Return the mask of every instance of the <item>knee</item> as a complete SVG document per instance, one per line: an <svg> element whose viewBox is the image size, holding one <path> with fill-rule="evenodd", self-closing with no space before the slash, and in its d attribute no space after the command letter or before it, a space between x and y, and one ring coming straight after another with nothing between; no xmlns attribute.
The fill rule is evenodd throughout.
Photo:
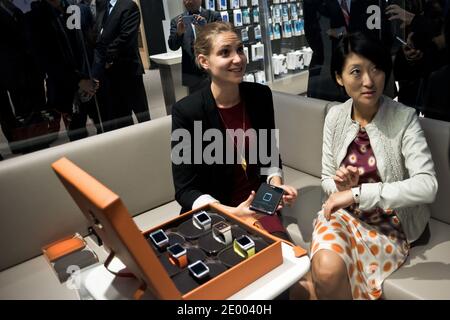
<svg viewBox="0 0 450 320"><path fill-rule="evenodd" d="M332 252L330 252L327 250L320 250L314 257L312 263L312 274L313 282L316 288L324 290L331 290L340 284L342 280L345 275L345 265L341 258Z"/></svg>

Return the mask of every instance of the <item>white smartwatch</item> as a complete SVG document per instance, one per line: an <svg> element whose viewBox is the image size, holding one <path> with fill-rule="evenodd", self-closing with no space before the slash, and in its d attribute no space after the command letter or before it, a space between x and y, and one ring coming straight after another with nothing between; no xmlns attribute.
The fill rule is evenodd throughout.
<svg viewBox="0 0 450 320"><path fill-rule="evenodd" d="M207 212L205 211L201 211L201 212L194 214L192 220L195 227L201 230L203 230L205 231L210 229L211 227L211 219Z"/></svg>
<svg viewBox="0 0 450 320"><path fill-rule="evenodd" d="M232 236L231 227L227 222L221 221L216 223L212 226L212 230L213 238L220 243L221 243L227 246L227 245L231 244L232 240Z"/></svg>
<svg viewBox="0 0 450 320"><path fill-rule="evenodd" d="M165 232L161 229L159 229L149 234L149 238L152 240L156 247L160 249L164 249L169 243L169 239Z"/></svg>
<svg viewBox="0 0 450 320"><path fill-rule="evenodd" d="M353 187L355 188L351 188L351 190L353 198L355 204L359 204L360 202L360 187Z"/></svg>
<svg viewBox="0 0 450 320"><path fill-rule="evenodd" d="M188 268L191 273L194 277L198 279L202 279L208 276L210 271L209 267L202 261L200 260L198 260L193 263L189 265L188 264Z"/></svg>

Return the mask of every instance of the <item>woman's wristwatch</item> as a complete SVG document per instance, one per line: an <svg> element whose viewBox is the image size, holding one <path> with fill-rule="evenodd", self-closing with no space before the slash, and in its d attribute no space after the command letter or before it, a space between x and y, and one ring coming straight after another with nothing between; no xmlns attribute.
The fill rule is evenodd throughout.
<svg viewBox="0 0 450 320"><path fill-rule="evenodd" d="M357 187L351 188L352 196L355 204L359 204L360 202L360 188L359 186Z"/></svg>

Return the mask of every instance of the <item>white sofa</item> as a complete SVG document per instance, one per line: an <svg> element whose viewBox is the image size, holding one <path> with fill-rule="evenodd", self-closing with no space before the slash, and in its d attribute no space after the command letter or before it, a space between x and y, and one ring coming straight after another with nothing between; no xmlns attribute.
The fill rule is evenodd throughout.
<svg viewBox="0 0 450 320"><path fill-rule="evenodd" d="M0 260L0 299L78 299L76 292L59 283L39 250L43 245L69 234L77 232L87 235L87 226L83 215L51 169L50 164L61 157L66 156L121 196L140 229L145 230L179 214L180 207L174 200L170 158L170 140L171 120L169 116L144 123L0 162L0 249L3 254ZM299 190L299 198L295 206L284 210L284 222L295 242L308 248L312 231L312 221L321 204L322 194L320 184L322 129L326 112L334 103L292 95L274 92L276 123L280 130L280 149L284 165L285 180ZM448 147L450 138L450 124L436 120L421 119L435 161L439 184L439 191L435 202L431 206L433 218L430 223L429 239L421 238L421 243L413 248L406 264L387 279L384 285L384 297L388 299L450 299L450 183ZM102 260L107 253L88 236L87 241L96 251Z"/></svg>

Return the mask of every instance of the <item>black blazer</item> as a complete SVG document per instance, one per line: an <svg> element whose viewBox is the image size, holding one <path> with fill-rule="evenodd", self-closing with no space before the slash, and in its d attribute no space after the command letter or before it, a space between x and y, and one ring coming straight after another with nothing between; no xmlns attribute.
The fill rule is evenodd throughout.
<svg viewBox="0 0 450 320"><path fill-rule="evenodd" d="M181 140L172 141L172 170L175 189L175 198L182 207L182 213L191 210L194 202L198 197L204 194L209 194L225 205L229 204L231 198L233 170L234 166L225 164L225 159L222 164L209 164L203 163L199 164L174 164L173 155L184 154L173 148L182 144ZM199 91L177 102L172 108L172 133L178 129L185 129L191 134L190 147L191 153L190 158L192 163L194 159L194 121L202 121L202 137L204 131L213 128L220 129L224 142L226 133L214 98L209 85ZM272 94L269 87L254 83L242 82L240 86L241 99L244 103L254 129L275 129L275 124ZM257 167L271 167L270 163L264 164L258 159ZM211 142L203 142L201 148L202 152ZM275 139L272 135L268 140L269 145ZM260 175L261 181L266 181L266 176ZM278 155L278 165L281 169L281 160ZM270 147L268 147L266 154L270 155ZM223 153L225 158L225 147ZM257 136L259 142L259 132Z"/></svg>
<svg viewBox="0 0 450 320"><path fill-rule="evenodd" d="M450 122L450 65L447 65L437 71L432 73L429 79L427 89L425 92L425 96L424 111L425 117L446 121Z"/></svg>
<svg viewBox="0 0 450 320"><path fill-rule="evenodd" d="M96 4L101 8L98 11L96 28L97 27L99 34L96 45L94 56L94 60L93 73L96 78L101 77L104 71L104 67L106 63L113 63L109 71L124 75L142 75L144 71L139 51L138 42L138 35L140 24L140 12L136 3L131 0L118 0L111 12L102 29L102 23L106 8L107 1L100 1Z"/></svg>
<svg viewBox="0 0 450 320"><path fill-rule="evenodd" d="M169 34L168 44L170 49L175 51L182 47L182 84L185 86L191 86L195 85L204 78L206 77L206 74L196 66L193 46L194 42L194 35L191 24L186 25L186 29L184 34L180 36L177 35L177 22L179 17L190 15L187 11L177 16L171 20L170 35ZM222 21L220 13L214 11L202 9L200 15L206 19L207 23L218 21Z"/></svg>
<svg viewBox="0 0 450 320"><path fill-rule="evenodd" d="M314 0L304 0L303 6L304 20L305 35L307 42L313 50L313 56L312 60L310 64L310 68L316 65L323 65L324 61L324 46L321 34L320 17L320 1Z"/></svg>

